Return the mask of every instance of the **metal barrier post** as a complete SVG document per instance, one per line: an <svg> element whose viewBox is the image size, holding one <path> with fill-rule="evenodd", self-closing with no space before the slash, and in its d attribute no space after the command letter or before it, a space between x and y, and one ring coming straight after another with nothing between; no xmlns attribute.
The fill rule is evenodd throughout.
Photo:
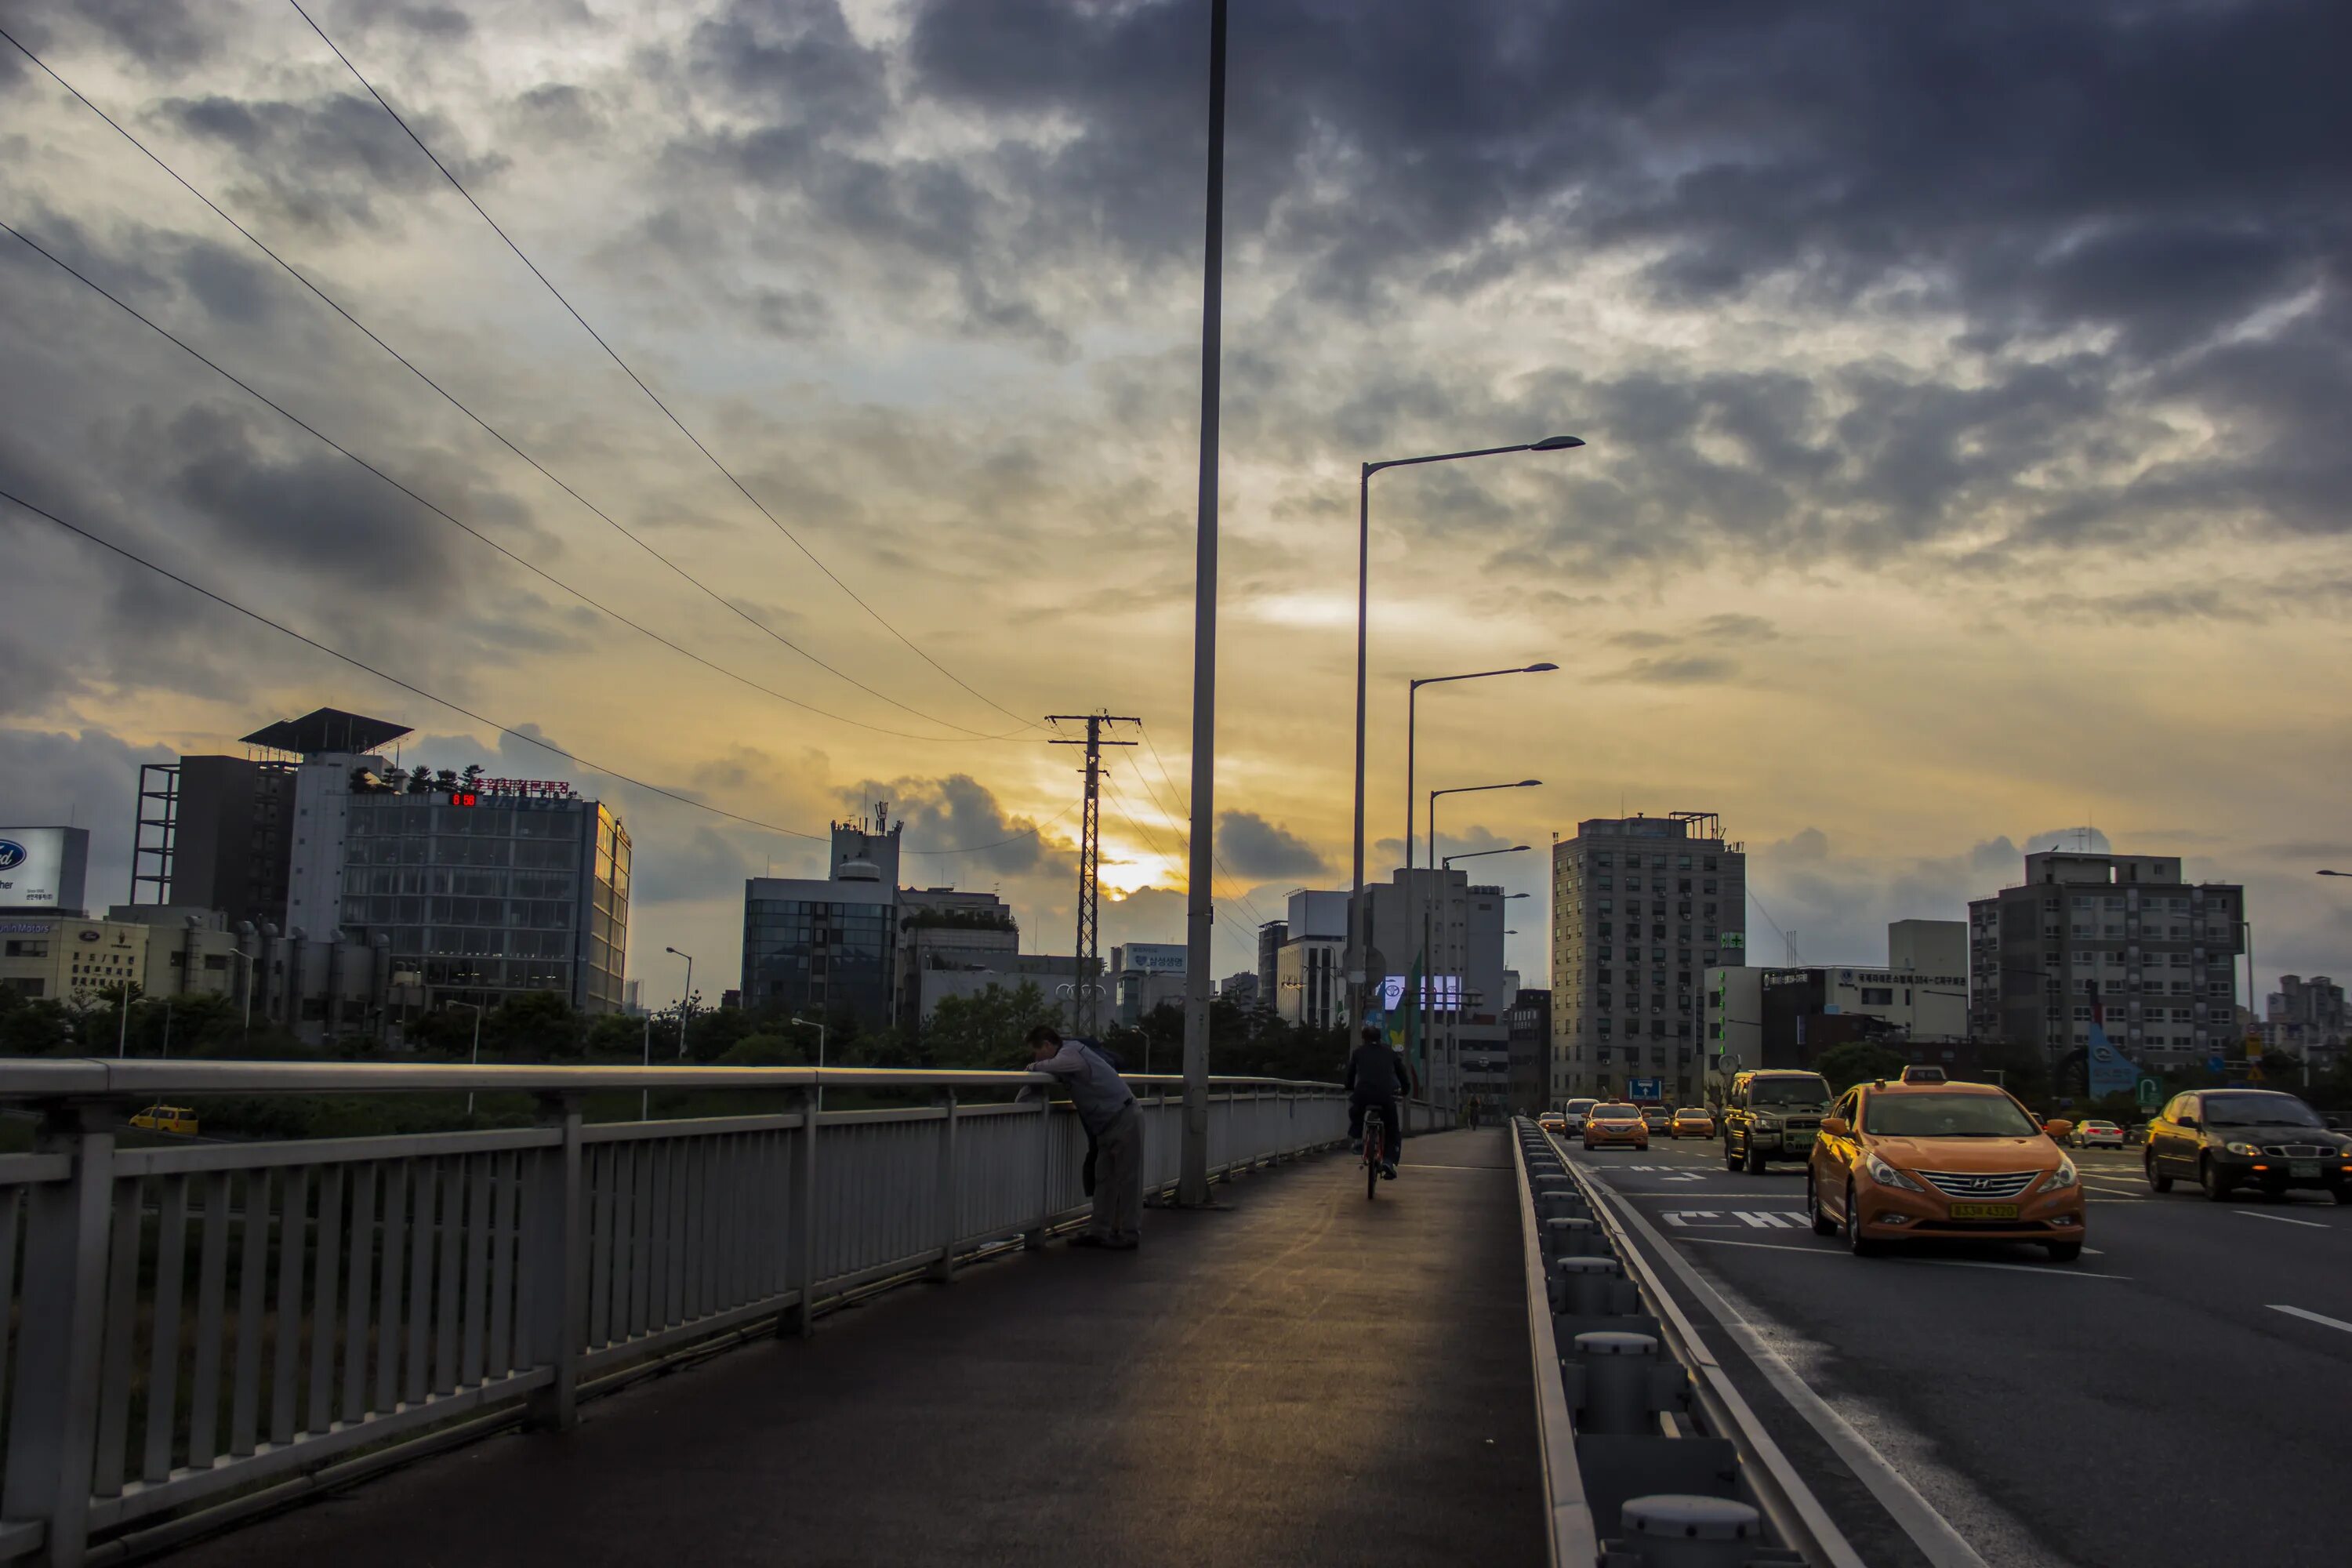
<svg viewBox="0 0 2352 1568"><path fill-rule="evenodd" d="M564 1431L577 1423L577 1387L580 1365L585 1352L587 1263L584 1242L581 1108L576 1096L550 1094L541 1097L541 1121L561 1131L561 1142L527 1163L529 1174L522 1196L524 1218L520 1240L521 1266L531 1279L530 1340L531 1358L551 1367L551 1382L529 1395L527 1420L532 1426ZM460 1223L452 1215L444 1225Z"/></svg>
<svg viewBox="0 0 2352 1568"><path fill-rule="evenodd" d="M956 1189L958 1098L952 1088L946 1094L938 1159L938 1201L940 1212L940 1246L939 1256L928 1271L929 1279L942 1282L952 1280L958 1232L958 1194Z"/></svg>
<svg viewBox="0 0 2352 1568"><path fill-rule="evenodd" d="M818 1268L818 1240L815 1230L817 1168L818 1100L814 1091L803 1090L800 1097L802 1121L793 1185L791 1242L798 1245L793 1284L799 1297L795 1305L779 1315L779 1336L790 1334L804 1339L813 1336Z"/></svg>
<svg viewBox="0 0 2352 1568"><path fill-rule="evenodd" d="M1052 1103L1050 1098L1041 1094L1038 1107L1039 1180L1039 1209L1035 1226L1024 1234L1024 1249L1034 1250L1044 1248L1052 1214Z"/></svg>
<svg viewBox="0 0 2352 1568"><path fill-rule="evenodd" d="M0 1516L41 1521L46 1531L42 1561L55 1568L76 1568L84 1561L99 1409L100 1361L113 1191L114 1134L95 1130L96 1113L59 1107L45 1117L37 1151L69 1153L74 1164L68 1180L33 1184L26 1194L22 1318L16 1361L16 1379Z"/></svg>

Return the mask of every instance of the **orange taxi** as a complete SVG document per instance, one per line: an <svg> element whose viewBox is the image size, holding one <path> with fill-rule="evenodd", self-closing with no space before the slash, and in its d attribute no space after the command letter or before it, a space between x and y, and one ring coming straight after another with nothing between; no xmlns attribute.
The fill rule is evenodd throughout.
<svg viewBox="0 0 2352 1568"><path fill-rule="evenodd" d="M1847 1090L1822 1122L1808 1164L1808 1210L1818 1235L1843 1235L1850 1250L1859 1256L1905 1240L1962 1238L2038 1243L2055 1261L2074 1261L2084 1246L2085 1205L2076 1168L2056 1142L2072 1128L2064 1120L2040 1125L2016 1099L1997 1086L1954 1082L1912 1083L1879 1081Z"/></svg>
<svg viewBox="0 0 2352 1568"><path fill-rule="evenodd" d="M1650 1147L1650 1130L1638 1106L1625 1102L1603 1102L1596 1104L1585 1116L1582 1131L1583 1146L1588 1151L1603 1147L1630 1147L1645 1151Z"/></svg>
<svg viewBox="0 0 2352 1568"><path fill-rule="evenodd" d="M1689 1137L1712 1139L1717 1134L1712 1112L1702 1107L1685 1107L1675 1110L1669 1128L1670 1136L1678 1139Z"/></svg>

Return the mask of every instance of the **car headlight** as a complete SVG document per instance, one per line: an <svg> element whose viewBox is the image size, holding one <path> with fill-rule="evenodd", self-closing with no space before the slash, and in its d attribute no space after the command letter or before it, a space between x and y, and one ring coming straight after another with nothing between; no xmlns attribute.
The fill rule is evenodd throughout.
<svg viewBox="0 0 2352 1568"><path fill-rule="evenodd" d="M2249 1142L2232 1141L2225 1144L2225 1150L2230 1153L2245 1156L2257 1156L2263 1152L2258 1146Z"/></svg>
<svg viewBox="0 0 2352 1568"><path fill-rule="evenodd" d="M2062 1156L2060 1163L2045 1181L2044 1191L2053 1191L2075 1187L2078 1182L2078 1173L2071 1160Z"/></svg>
<svg viewBox="0 0 2352 1568"><path fill-rule="evenodd" d="M1774 1119L1768 1115L1758 1114L1753 1120L1755 1128L1759 1131L1773 1131L1777 1129L1778 1124Z"/></svg>
<svg viewBox="0 0 2352 1568"><path fill-rule="evenodd" d="M1874 1153L1867 1160L1866 1168L1873 1179L1883 1185L1917 1192L1926 1191L1921 1184Z"/></svg>

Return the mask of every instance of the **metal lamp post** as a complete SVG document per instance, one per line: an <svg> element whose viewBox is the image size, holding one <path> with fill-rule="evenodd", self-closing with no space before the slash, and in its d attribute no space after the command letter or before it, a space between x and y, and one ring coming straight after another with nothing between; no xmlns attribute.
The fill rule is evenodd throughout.
<svg viewBox="0 0 2352 1568"><path fill-rule="evenodd" d="M470 1008L476 1015L473 1026L471 1050L469 1059L470 1065L478 1066L481 1025L484 1009L481 1004L452 1001L444 1005L448 1006ZM466 1113L470 1122L475 1110L475 1092L469 1089L467 1098Z"/></svg>
<svg viewBox="0 0 2352 1568"><path fill-rule="evenodd" d="M791 1026L812 1027L818 1032L818 1047L817 1066L821 1074L825 1063L827 1026L820 1021L803 1018L796 1016L789 1019ZM820 1079L815 1094L816 1108L821 1113L822 1106L823 1085Z"/></svg>
<svg viewBox="0 0 2352 1568"><path fill-rule="evenodd" d="M1435 824L1436 801L1442 796L1460 793L1481 793L1493 790L1538 787L1541 780L1528 779L1478 786L1456 786L1429 792L1428 818L1428 840L1433 856L1437 841ZM1425 1052L1429 1037L1430 1014L1429 998L1432 978L1429 949L1428 913L1424 904L1422 958L1423 978L1416 1004L1421 1021L1421 1036ZM1449 1079L1449 1089L1457 1088ZM1458 1011L1459 997L1454 1001Z"/></svg>
<svg viewBox="0 0 2352 1568"><path fill-rule="evenodd" d="M1369 499L1370 477L1383 469L1523 452L1568 450L1584 446L1581 437L1555 435L1531 443L1363 463L1360 472L1360 508L1358 630L1354 762L1352 877L1347 953L1347 993L1350 1027L1356 1026L1362 1017L1366 978L1362 903L1364 881L1366 698L1369 562Z"/></svg>
<svg viewBox="0 0 2352 1568"><path fill-rule="evenodd" d="M687 1056L687 1031L691 1005L692 993L691 979L694 957L672 946L665 948L667 954L683 957L687 963L684 992L681 998L677 1056L682 1061Z"/></svg>

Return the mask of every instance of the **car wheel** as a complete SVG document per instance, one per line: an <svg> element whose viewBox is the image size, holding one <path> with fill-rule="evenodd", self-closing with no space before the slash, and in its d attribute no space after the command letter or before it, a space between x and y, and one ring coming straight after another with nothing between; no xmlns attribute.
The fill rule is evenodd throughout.
<svg viewBox="0 0 2352 1568"><path fill-rule="evenodd" d="M2337 1205L2352 1205L2352 1184L2340 1183L2330 1187L2331 1195Z"/></svg>
<svg viewBox="0 0 2352 1568"><path fill-rule="evenodd" d="M2051 1261L2057 1263L2071 1263L2078 1260L2084 1248L2081 1241L2065 1241L2046 1244Z"/></svg>
<svg viewBox="0 0 2352 1568"><path fill-rule="evenodd" d="M2218 1203L2226 1201L2231 1190L2231 1184L2221 1175L2210 1155L2200 1157L2200 1180L2204 1194L2209 1201Z"/></svg>
<svg viewBox="0 0 2352 1568"><path fill-rule="evenodd" d="M1750 1174L1759 1174L1765 1172L1765 1162L1751 1142L1744 1152L1743 1171Z"/></svg>
<svg viewBox="0 0 2352 1568"><path fill-rule="evenodd" d="M1880 1244L1863 1236L1860 1229L1859 1205L1853 1186L1849 1183L1846 1191L1844 1204L1843 1233L1849 1252L1857 1257L1873 1256L1880 1250Z"/></svg>
<svg viewBox="0 0 2352 1568"><path fill-rule="evenodd" d="M1818 1236L1828 1237L1837 1234L1838 1226L1826 1214L1821 1205L1818 1192L1810 1168L1807 1176L1807 1207L1813 1232Z"/></svg>
<svg viewBox="0 0 2352 1568"><path fill-rule="evenodd" d="M2147 1180L2152 1190L2159 1194L2169 1192L2173 1184L2173 1178L2161 1173L2156 1153L2151 1148L2145 1156L2144 1163Z"/></svg>
<svg viewBox="0 0 2352 1568"><path fill-rule="evenodd" d="M1740 1153L1732 1144L1727 1133L1725 1142L1726 1148L1725 1160L1727 1172L1736 1173L1741 1170L1742 1164Z"/></svg>

